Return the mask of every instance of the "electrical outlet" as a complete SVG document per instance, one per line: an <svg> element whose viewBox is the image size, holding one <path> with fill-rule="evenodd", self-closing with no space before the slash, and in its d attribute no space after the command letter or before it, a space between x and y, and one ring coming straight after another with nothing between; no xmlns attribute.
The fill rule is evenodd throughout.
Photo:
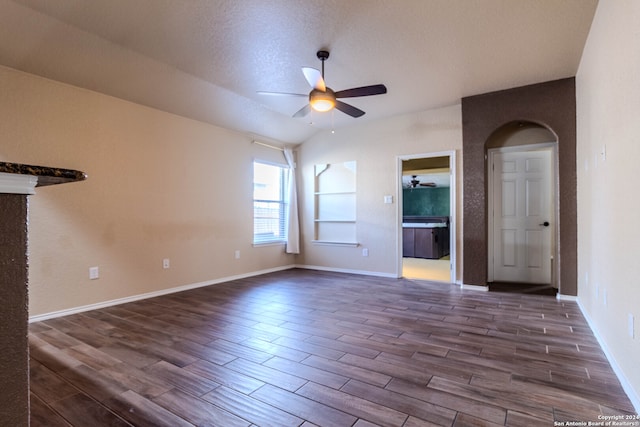
<svg viewBox="0 0 640 427"><path fill-rule="evenodd" d="M164 259L163 260L163 269L169 269L170 267L170 259L166 258Z"/></svg>
<svg viewBox="0 0 640 427"><path fill-rule="evenodd" d="M369 252L368 248L363 248L362 251L362 255L363 257L367 257L369 256Z"/></svg>
<svg viewBox="0 0 640 427"><path fill-rule="evenodd" d="M235 250L235 259L240 259L240 250Z"/></svg>
<svg viewBox="0 0 640 427"><path fill-rule="evenodd" d="M635 338L634 321L634 316L632 313L628 313L628 333L631 338Z"/></svg>
<svg viewBox="0 0 640 427"><path fill-rule="evenodd" d="M96 265L95 267L90 267L89 270L89 279L91 280L95 280L99 278L99 269Z"/></svg>

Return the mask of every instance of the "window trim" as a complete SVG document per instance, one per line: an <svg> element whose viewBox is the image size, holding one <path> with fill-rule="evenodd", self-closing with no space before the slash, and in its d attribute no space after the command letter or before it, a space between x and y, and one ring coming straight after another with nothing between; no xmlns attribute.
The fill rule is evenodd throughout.
<svg viewBox="0 0 640 427"><path fill-rule="evenodd" d="M280 169L280 186L279 190L280 196L280 200L272 200L256 199L252 197L253 211L253 226L254 228L252 242L253 246L263 246L284 245L287 241L287 226L286 224L288 212L287 185L289 166L286 164L254 158L252 162L252 173L253 171L252 182L255 187L255 165L256 163L268 166L276 167ZM255 213L256 207L256 202L269 203L279 203L279 216L281 236L276 238L262 239L256 241L255 224L256 217Z"/></svg>

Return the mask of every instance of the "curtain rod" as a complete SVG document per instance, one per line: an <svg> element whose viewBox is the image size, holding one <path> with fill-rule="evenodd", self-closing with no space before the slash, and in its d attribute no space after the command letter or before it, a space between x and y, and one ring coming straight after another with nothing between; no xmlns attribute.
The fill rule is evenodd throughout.
<svg viewBox="0 0 640 427"><path fill-rule="evenodd" d="M268 148L277 150L281 151L285 151L284 150L283 148L267 144L259 141L253 140L252 142L255 144L263 146Z"/></svg>

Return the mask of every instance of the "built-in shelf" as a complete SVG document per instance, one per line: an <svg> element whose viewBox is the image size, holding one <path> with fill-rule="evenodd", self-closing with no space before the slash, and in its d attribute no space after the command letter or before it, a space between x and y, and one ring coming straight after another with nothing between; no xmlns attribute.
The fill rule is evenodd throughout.
<svg viewBox="0 0 640 427"><path fill-rule="evenodd" d="M347 246L357 246L356 231L356 161L340 163L315 165L315 182L314 195L315 209L314 213L315 233L314 243L321 244Z"/></svg>

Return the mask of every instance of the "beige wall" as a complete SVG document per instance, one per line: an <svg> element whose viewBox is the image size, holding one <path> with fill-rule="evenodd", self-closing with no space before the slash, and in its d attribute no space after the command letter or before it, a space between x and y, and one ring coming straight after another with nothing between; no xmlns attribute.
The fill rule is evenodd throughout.
<svg viewBox="0 0 640 427"><path fill-rule="evenodd" d="M86 182L40 188L30 199L30 315L34 316L147 293L287 266L295 263L294 257L284 254L283 246L252 247L252 162L254 158L283 161L281 152L252 144L250 137L199 122L5 68L0 68L0 159L4 161L79 169L90 176ZM100 279L88 280L89 266L100 266ZM162 270L162 258L170 258L171 269ZM242 251L239 261L234 258L234 250Z"/></svg>
<svg viewBox="0 0 640 427"><path fill-rule="evenodd" d="M302 253L297 263L310 266L348 270L393 276L397 275L399 222L397 202L400 188L397 156L405 156L455 150L457 159L458 184L460 188L462 172L462 128L460 104L420 113L405 115L372 123L355 124L348 128L338 129L335 133L323 132L301 145L298 153L301 197ZM360 247L343 247L318 245L311 242L314 238L313 214L314 210L314 164L343 162L353 160L357 161L357 239ZM461 254L461 190L459 190L457 205L457 253ZM394 204L383 204L384 195L393 195ZM369 248L369 257L362 257L362 248ZM456 277L461 278L460 266ZM458 265L462 265L459 254Z"/></svg>
<svg viewBox="0 0 640 427"><path fill-rule="evenodd" d="M640 358L640 271L638 257L640 253L640 201L637 187L640 150L640 47L640 2L632 0L607 0L600 1L576 79L577 91L577 120L578 222L578 252L579 302L627 382L627 388L632 387L636 408L640 408L640 370L637 365ZM635 317L635 338L628 336L629 313ZM604 146L606 150L606 160L601 154Z"/></svg>

